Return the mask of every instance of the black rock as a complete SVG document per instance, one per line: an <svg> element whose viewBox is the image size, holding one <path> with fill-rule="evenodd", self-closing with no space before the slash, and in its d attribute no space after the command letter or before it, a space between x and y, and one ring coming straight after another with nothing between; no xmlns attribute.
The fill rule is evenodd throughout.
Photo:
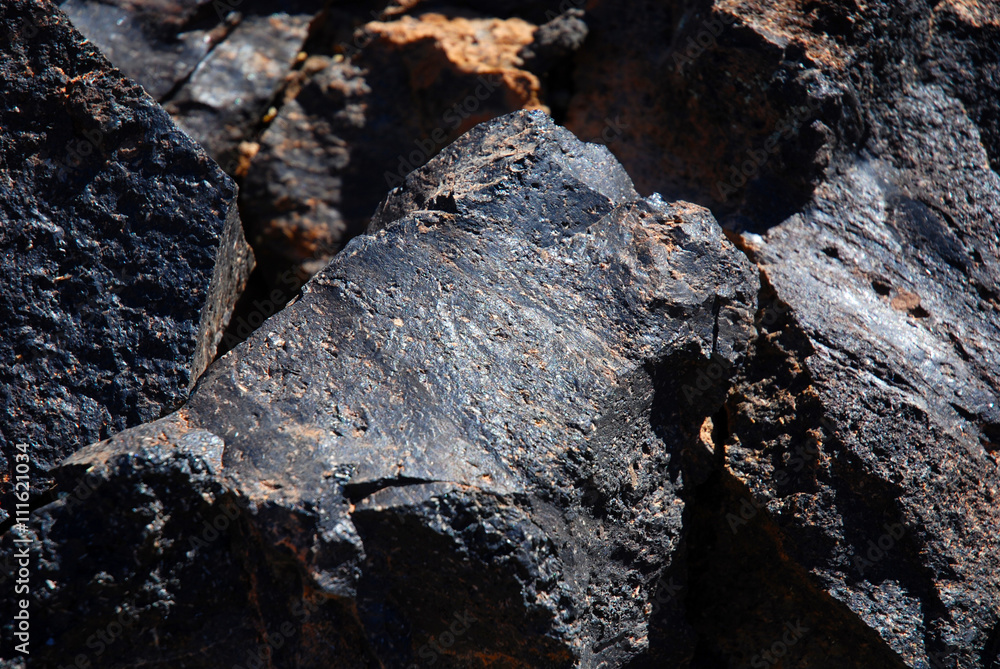
<svg viewBox="0 0 1000 669"><path fill-rule="evenodd" d="M253 262L236 212L236 186L137 85L125 78L73 29L60 11L47 3L18 1L0 6L0 165L0 274L0 312L0 469L5 475L0 490L10 492L17 444L24 444L35 491L44 487L44 471L78 448L177 409L213 357L232 308ZM4 516L12 508L4 497Z"/></svg>
<svg viewBox="0 0 1000 669"><path fill-rule="evenodd" d="M688 501L688 593L683 617L703 640L693 666L780 666L993 667L1000 661L1000 556L996 549L1000 399L1000 181L997 177L997 6L969 0L905 3L824 1L796 7L752 0L687 8L668 3L652 7L606 2L588 6L591 31L577 67L579 86L566 127L586 136L619 114L627 131L612 147L638 185L709 205L762 270L758 334L713 431L719 466ZM672 622L653 620L649 667L674 644Z"/></svg>
<svg viewBox="0 0 1000 669"><path fill-rule="evenodd" d="M327 3L323 0L287 0L277 4L268 0L180 0L169 2L142 0L65 0L60 3L76 27L114 63L164 105L181 128L202 145L232 175L245 171L246 151L240 152L240 142L253 142L272 104L280 105L280 94L306 40L311 25Z"/></svg>
<svg viewBox="0 0 1000 669"><path fill-rule="evenodd" d="M282 89L308 35L309 26L321 3L317 1L300 13L270 12L245 15L226 37L202 60L186 82L164 105L175 121L232 174L237 172L240 162L239 142L253 140L258 127Z"/></svg>
<svg viewBox="0 0 1000 669"><path fill-rule="evenodd" d="M410 176L382 205L368 233L357 238L304 288L301 296L208 370L186 407L156 423L125 432L72 456L60 470L59 500L38 511L42 578L54 585L42 592L46 662L61 663L126 610L131 630L106 648L101 662L133 666L162 657L182 658L177 666L249 666L248 654L266 654L273 666L566 666L618 666L645 650L653 598L667 568L679 570L686 493L704 471L681 463L711 459L703 438L704 420L721 406L726 383L705 389L698 379L736 368L751 337L757 275L704 208L637 196L626 174L603 147L583 144L540 113L521 112L478 126ZM86 545L98 524L109 529L97 548ZM677 641L679 657L693 652Z"/></svg>
<svg viewBox="0 0 1000 669"><path fill-rule="evenodd" d="M524 61L526 68L541 74L547 73L557 62L570 56L582 46L588 33L588 27L584 20L584 11L578 8L570 9L542 25L536 30L533 43L523 48L519 54Z"/></svg>
<svg viewBox="0 0 1000 669"><path fill-rule="evenodd" d="M991 548L998 521L1000 425L1000 259L996 223L1000 218L1000 182L962 105L937 87L916 86L901 92L880 124L871 157L846 166L819 189L811 208L754 240L753 250L773 294L769 331L754 348L760 355L732 399L735 438L727 447L727 467L766 513L757 520L775 528L794 570L805 569L825 591L881 637L885 645L909 666L983 667L981 656L998 654L991 646L1000 607L1000 554ZM788 386L782 380L791 368L798 375Z"/></svg>

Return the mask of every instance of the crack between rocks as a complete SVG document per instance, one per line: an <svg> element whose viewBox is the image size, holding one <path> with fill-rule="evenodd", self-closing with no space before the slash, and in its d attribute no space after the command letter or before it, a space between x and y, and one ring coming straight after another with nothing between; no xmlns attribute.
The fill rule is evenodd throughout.
<svg viewBox="0 0 1000 669"><path fill-rule="evenodd" d="M174 84L157 102L161 106L166 107L166 105L172 101L191 80L197 71L212 54L216 48L222 44L235 30L242 21L242 15L240 15L235 20L231 21L225 18L220 22L216 29L223 28L224 32L219 39L214 41L201 59L192 67L188 73Z"/></svg>

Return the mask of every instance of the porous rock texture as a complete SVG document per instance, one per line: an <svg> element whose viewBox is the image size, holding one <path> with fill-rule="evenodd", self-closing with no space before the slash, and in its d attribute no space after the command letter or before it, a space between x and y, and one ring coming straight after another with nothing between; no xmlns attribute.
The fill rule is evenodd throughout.
<svg viewBox="0 0 1000 669"><path fill-rule="evenodd" d="M136 84L126 79L49 4L17 0L0 6L0 310L0 463L3 473L2 521L9 518L15 454L19 443L25 445L33 491L45 489L45 470L79 448L125 428L159 418L179 406L212 358L253 261L238 218L235 185Z"/></svg>
<svg viewBox="0 0 1000 669"><path fill-rule="evenodd" d="M274 667L450 666L617 667L646 651L653 596L666 569L680 570L686 495L710 466L703 421L722 405L724 385L684 394L714 368L736 369L751 337L758 285L756 272L703 207L637 196L628 177L605 148L582 143L540 112L519 112L478 126L410 176L381 205L367 234L356 238L304 287L301 296L211 367L181 411L78 452L59 469L58 500L36 512L42 578L53 585L39 596L53 644L38 651L60 663L125 612L129 630L103 649L103 666L134 666L168 656L174 666L248 666L259 652ZM673 651L678 659L692 655L693 641L679 620ZM86 539L96 531L110 539L95 546Z"/></svg>
<svg viewBox="0 0 1000 669"><path fill-rule="evenodd" d="M545 109L560 118L569 103L572 57L588 33L580 9L561 10L557 2L467 7L410 2L387 5L367 0L332 3L315 0L275 3L268 0L185 0L176 3L145 0L64 0L62 6L81 31L165 106L179 126L202 144L241 185L241 210L247 235L260 261L222 345L226 351L247 336L263 318L283 306L351 238L362 232L385 192L475 124L518 109Z"/></svg>
<svg viewBox="0 0 1000 669"><path fill-rule="evenodd" d="M244 173L254 149L252 140L268 111L281 95L309 34L312 23L328 3L324 0L204 0L62 0L58 2L77 28L126 74L140 83L171 115L175 122L210 153L231 174Z"/></svg>

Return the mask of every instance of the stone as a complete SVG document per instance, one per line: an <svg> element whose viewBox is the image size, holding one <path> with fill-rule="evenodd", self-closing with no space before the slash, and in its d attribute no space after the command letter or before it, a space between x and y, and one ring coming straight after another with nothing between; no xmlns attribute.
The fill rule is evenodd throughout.
<svg viewBox="0 0 1000 669"><path fill-rule="evenodd" d="M309 35L310 28L327 3L323 0L296 0L276 6L266 0L183 0L167 3L148 0L62 0L61 5L76 27L127 75L136 80L169 111L177 124L201 145L233 176L242 176L253 151L252 145L274 102L278 104Z"/></svg>
<svg viewBox="0 0 1000 669"><path fill-rule="evenodd" d="M704 422L724 400L726 381L745 356L758 289L756 273L703 207L637 196L627 175L603 147L583 144L540 112L518 112L475 127L392 190L365 233L355 239L303 288L302 295L212 366L181 410L81 451L62 464L56 501L37 512L36 534L46 605L66 616L46 618L44 660L60 663L125 610L133 630L107 646L101 662L132 662L199 653L216 666L248 666L256 652L277 666L403 666L432 661L440 666L619 666L645 652L651 601L666 570L679 568L686 495L702 474L686 465L687 453L704 449ZM122 532L84 560L76 558L95 519ZM705 375L719 381L694 395L683 395ZM206 609L204 588L219 593Z"/></svg>
<svg viewBox="0 0 1000 669"><path fill-rule="evenodd" d="M614 2L588 7L590 34L577 66L578 89L565 125L581 136L592 136L617 116L627 128L609 147L633 176L640 193L652 189L708 206L762 271L758 333L711 433L719 465L688 501L687 583L681 616L703 641L692 666L790 666L983 667L997 663L998 559L990 529L996 526L998 407L998 273L996 143L996 10L980 2L894 3L823 2L810 4L718 1L695 9L672 4L623 10ZM672 651L675 610L651 621L649 666Z"/></svg>
<svg viewBox="0 0 1000 669"><path fill-rule="evenodd" d="M181 88L163 105L176 122L232 174L237 174L247 157L240 143L252 141L257 127L266 116L271 104L285 86L308 35L308 28L319 6L311 6L300 13L281 12L244 15L226 37L201 61Z"/></svg>
<svg viewBox="0 0 1000 669"><path fill-rule="evenodd" d="M727 446L727 467L766 509L795 568L804 568L831 597L845 605L909 666L979 666L997 622L1000 556L989 548L998 521L1000 410L998 290L1000 258L993 221L1000 220L1000 183L964 107L935 86L914 86L901 91L872 144L876 158L858 160L817 189L812 208L767 231L754 253L783 312L765 336L781 342L782 366L770 350L732 398L735 438ZM799 378L787 386L763 383L777 368L796 368Z"/></svg>
<svg viewBox="0 0 1000 669"><path fill-rule="evenodd" d="M334 53L312 55L302 66L288 92L289 101L276 110L276 116L259 138L244 181L241 203L249 238L261 257L262 276L255 299L268 301L277 289L279 307L352 238L362 232L385 193L475 124L521 108L541 109L539 76L523 67L518 51L532 42L537 26L519 18L500 19L453 13L424 12L364 22L346 44L311 43L314 48ZM247 322L258 311L248 306L239 317Z"/></svg>
<svg viewBox="0 0 1000 669"><path fill-rule="evenodd" d="M123 77L50 4L17 0L0 7L0 99L4 100L0 116L0 266L4 279L0 292L0 307L5 315L0 328L0 457L4 516L10 509L16 462L29 466L33 494L46 488L45 471L79 448L128 427L154 420L179 407L212 358L253 261L238 219L236 186L137 85Z"/></svg>
<svg viewBox="0 0 1000 669"><path fill-rule="evenodd" d="M972 0L662 3L475 1L446 5L411 0L388 6L361 0L339 5L313 22L300 64L239 151L249 228L267 255L268 277L238 324L241 340L319 271L300 297L209 371L191 401L177 412L80 452L54 472L60 481L30 524L53 612L51 661L134 610L141 620L101 655L124 665L162 661L157 644L211 665L414 666L840 667L989 668L1000 662L996 542L998 339L998 14L993 4ZM669 218L726 248L692 271L673 251L674 279L711 276L738 292L740 326L711 339L734 344L732 353L670 348L708 337L706 324L679 336L675 320L707 324L706 310L685 311L627 291L655 284L657 256L623 250L622 239L657 238ZM585 149L528 114L477 127L448 150L445 146L478 121L536 103L579 137L608 146ZM651 342L670 345L590 383L596 363ZM242 10L174 31L228 32L242 20ZM485 71L506 73L484 101L474 95ZM705 212L707 206L751 265L729 250ZM105 524L124 539L86 552ZM72 628L74 603L84 600L86 627ZM229 592L217 603L185 593Z"/></svg>

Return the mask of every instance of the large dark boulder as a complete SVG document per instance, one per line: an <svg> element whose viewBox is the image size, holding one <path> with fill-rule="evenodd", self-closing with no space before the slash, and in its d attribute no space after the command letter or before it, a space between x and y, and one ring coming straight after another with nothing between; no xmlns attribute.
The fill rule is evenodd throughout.
<svg viewBox="0 0 1000 669"><path fill-rule="evenodd" d="M5 494L10 491L17 444L26 444L33 490L43 488L45 470L79 448L126 428L158 418L180 406L212 358L253 261L237 215L235 185L137 85L123 77L48 3L17 1L0 6L0 272L0 466ZM2 501L4 520L11 507L7 496Z"/></svg>
<svg viewBox="0 0 1000 669"><path fill-rule="evenodd" d="M997 316L1000 260L996 221L1000 220L1000 180L991 169L979 135L960 104L936 87L917 86L900 92L890 126L879 130L880 157L856 161L823 186L812 207L753 241L753 250L777 302L787 311L765 337L781 339L780 355L763 339L756 348L763 355L732 399L734 433L727 446L727 468L748 490L780 532L787 555L870 627L910 666L991 666L996 652L993 628L1000 622L1000 557L993 537L1000 518L996 503L1000 487L997 452L1000 447L1000 321ZM794 367L799 376L787 387L775 377Z"/></svg>
<svg viewBox="0 0 1000 669"><path fill-rule="evenodd" d="M578 133L592 132L610 115L620 114L628 129L614 148L641 191L655 189L709 206L763 272L757 337L726 403L726 421L714 434L720 465L690 503L687 618L703 641L696 665L869 666L994 667L1000 647L1000 557L996 545L1000 400L1000 271L1000 181L996 176L997 132L998 13L995 4L962 0L902 3L828 0L800 5L751 1L649 6L603 2L592 5L591 35L578 65L578 90L566 125ZM670 625L653 623L662 632L652 646L671 647ZM790 626L808 631L786 638Z"/></svg>
<svg viewBox="0 0 1000 669"><path fill-rule="evenodd" d="M583 144L539 112L520 112L474 128L388 195L367 234L357 238L303 289L302 295L211 368L179 412L78 452L59 469L58 500L38 511L41 577L53 585L38 597L45 610L46 662L63 662L127 610L129 630L104 649L101 664L131 667L169 655L180 666L244 666L262 647L273 666L617 666L645 652L654 597L668 569L683 574L684 499L710 466L704 430L725 396L725 379L743 359L758 289L757 274L702 207L637 196L626 174L603 147ZM679 622L674 651L680 660L694 651ZM87 545L99 525L105 541Z"/></svg>

